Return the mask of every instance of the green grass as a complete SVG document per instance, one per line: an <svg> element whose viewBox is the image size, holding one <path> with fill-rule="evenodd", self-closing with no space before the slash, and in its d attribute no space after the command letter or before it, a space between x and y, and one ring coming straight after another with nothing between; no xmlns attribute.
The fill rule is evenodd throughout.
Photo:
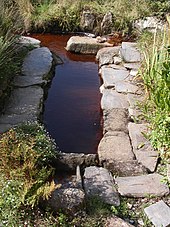
<svg viewBox="0 0 170 227"><path fill-rule="evenodd" d="M158 150L162 158L169 160L170 158L170 142L169 138L170 132L170 48L169 35L169 31L165 30L164 34L155 34L153 38L152 46L149 50L145 48L144 55L144 65L143 70L141 73L146 91L147 96L147 100L145 104L143 109L146 120L150 123L150 132L149 137L152 144L155 149ZM147 41L146 44L148 46Z"/></svg>

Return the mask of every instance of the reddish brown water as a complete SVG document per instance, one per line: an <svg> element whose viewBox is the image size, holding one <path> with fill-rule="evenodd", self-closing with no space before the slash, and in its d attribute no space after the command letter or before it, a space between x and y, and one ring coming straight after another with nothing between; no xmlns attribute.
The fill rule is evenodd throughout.
<svg viewBox="0 0 170 227"><path fill-rule="evenodd" d="M42 45L47 47L61 57L65 64L56 67L54 77L50 88L48 92L48 96L45 102L45 108L43 118L45 126L58 145L61 151L65 152L82 153L95 153L99 142L102 136L100 101L100 92L99 94L100 79L98 76L98 66L95 62L94 56L84 55L78 55L70 53L65 50L66 43L70 36L66 35L55 35L41 34L32 36L42 41Z"/></svg>

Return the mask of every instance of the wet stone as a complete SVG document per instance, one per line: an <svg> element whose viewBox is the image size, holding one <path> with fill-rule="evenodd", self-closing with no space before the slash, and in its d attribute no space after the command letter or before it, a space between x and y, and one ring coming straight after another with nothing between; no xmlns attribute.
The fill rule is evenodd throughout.
<svg viewBox="0 0 170 227"><path fill-rule="evenodd" d="M41 85L46 83L46 81L42 79L42 78L38 76L38 77L22 76L15 76L13 81L13 85L16 87L25 87L37 85Z"/></svg>
<svg viewBox="0 0 170 227"><path fill-rule="evenodd" d="M155 225L153 226L160 227L169 227L170 225L170 207L165 204L163 200L160 201L144 209L144 211L148 217L150 221Z"/></svg>
<svg viewBox="0 0 170 227"><path fill-rule="evenodd" d="M113 178L112 177L108 170L101 167L91 166L86 168L85 167L84 180L84 187L87 197L92 197L97 196L106 203L117 206L121 205L120 204L120 202L118 194L114 186Z"/></svg>
<svg viewBox="0 0 170 227"><path fill-rule="evenodd" d="M152 147L150 143L144 136L147 132L147 125L145 124L141 124L129 123L128 125L129 133L132 143L133 151L139 163L143 163L141 164L146 167L149 171L154 172L154 171L156 167L158 158L158 154Z"/></svg>
<svg viewBox="0 0 170 227"><path fill-rule="evenodd" d="M137 197L135 198L143 197L154 196L161 197L169 194L169 188L166 184L162 182L163 178L164 177L156 173L152 174L139 176L125 177L118 177L116 178L116 182L118 187L118 191L122 196L131 197Z"/></svg>
<svg viewBox="0 0 170 227"><path fill-rule="evenodd" d="M18 39L18 43L23 46L29 46L40 47L40 45L41 41L37 39L30 37L22 36Z"/></svg>
<svg viewBox="0 0 170 227"><path fill-rule="evenodd" d="M115 92L117 91L105 89L103 91L103 95L101 101L101 108L104 110L109 110L113 109L118 108L128 109L129 106L126 95Z"/></svg>

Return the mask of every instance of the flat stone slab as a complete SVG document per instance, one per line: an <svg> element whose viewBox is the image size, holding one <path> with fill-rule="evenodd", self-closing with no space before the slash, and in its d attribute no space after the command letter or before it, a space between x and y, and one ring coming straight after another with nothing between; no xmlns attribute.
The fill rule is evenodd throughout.
<svg viewBox="0 0 170 227"><path fill-rule="evenodd" d="M166 184L162 183L163 177L160 175L156 173L152 174L139 176L127 177L118 177L116 178L116 182L118 187L118 191L122 196L131 197L137 197L135 198L143 197L154 196L161 197L169 194L169 188Z"/></svg>
<svg viewBox="0 0 170 227"><path fill-rule="evenodd" d="M100 163L108 162L115 161L113 162L118 162L122 161L124 162L131 161L134 159L134 155L132 151L132 149L128 135L122 132L115 132L111 134L113 135L107 135L107 132L104 136L100 142L98 148L98 154Z"/></svg>
<svg viewBox="0 0 170 227"><path fill-rule="evenodd" d="M98 43L96 38L87 37L73 36L68 40L66 48L67 51L69 51L77 53L86 54L97 54L98 50L104 47L109 47L113 46L113 45L106 42L104 43Z"/></svg>
<svg viewBox="0 0 170 227"><path fill-rule="evenodd" d="M116 46L114 47L106 47L101 49L97 52L96 59L97 60L99 61L99 66L102 67L100 66L110 64L114 63L115 59L114 57L118 55L119 53L120 47Z"/></svg>
<svg viewBox="0 0 170 227"><path fill-rule="evenodd" d="M25 59L24 60L22 68L22 74L25 76L35 77L35 76L43 78L48 75L51 69L52 65L53 57L52 59L52 54L48 48L46 47L40 47L42 48L37 48L29 52Z"/></svg>
<svg viewBox="0 0 170 227"><path fill-rule="evenodd" d="M138 163L137 160L126 161L117 161L111 160L104 163L104 168L108 169L112 174L120 177L131 176L136 176L143 175L148 173L145 167Z"/></svg>
<svg viewBox="0 0 170 227"><path fill-rule="evenodd" d="M129 69L132 70L130 69L137 70L141 67L141 63L135 63L131 62L133 63L125 63L123 64L125 68Z"/></svg>
<svg viewBox="0 0 170 227"><path fill-rule="evenodd" d="M136 62L140 62L142 60L141 55L138 49L137 48L137 43L129 42L122 42L122 46L120 50L121 56L125 62L132 63Z"/></svg>
<svg viewBox="0 0 170 227"><path fill-rule="evenodd" d="M107 67L102 67L101 72L101 76L103 80L104 86L106 88L110 88L114 87L116 82L122 81L126 79L128 77L129 73L129 71L125 70L118 69L114 69L110 67L111 68Z"/></svg>
<svg viewBox="0 0 170 227"><path fill-rule="evenodd" d="M106 110L116 109L114 108L119 108L128 109L129 106L126 95L118 93L116 91L109 89L111 90L105 89L104 88L103 93L101 100L101 107L102 109L108 111Z"/></svg>
<svg viewBox="0 0 170 227"><path fill-rule="evenodd" d="M88 197L92 197L97 196L101 198L104 202L115 206L119 206L120 204L120 202L118 194L114 186L113 178L112 177L108 170L101 167L91 166L85 168L84 179L84 187L85 193Z"/></svg>
<svg viewBox="0 0 170 227"><path fill-rule="evenodd" d="M113 217L108 217L106 220L104 227L134 227L132 225L126 222L120 218L119 218L115 216L111 216Z"/></svg>
<svg viewBox="0 0 170 227"><path fill-rule="evenodd" d="M22 45L23 46L31 46L29 45L36 47L40 47L40 45L41 41L37 39L30 37L25 36L21 36L18 40L18 43Z"/></svg>
<svg viewBox="0 0 170 227"><path fill-rule="evenodd" d="M105 133L112 134L112 132L118 131L128 133L128 127L127 129L128 119L128 111L125 109L113 109L109 111L104 111L103 114L104 125L103 126L103 131L104 135Z"/></svg>
<svg viewBox="0 0 170 227"><path fill-rule="evenodd" d="M46 83L47 81L42 79L42 78L38 76L39 77L34 76L36 77L26 76L15 76L13 81L13 85L16 87L25 87L37 85L41 85Z"/></svg>
<svg viewBox="0 0 170 227"><path fill-rule="evenodd" d="M129 82L121 81L117 82L115 84L115 90L120 93L126 93L139 94L140 92L139 87Z"/></svg>
<svg viewBox="0 0 170 227"><path fill-rule="evenodd" d="M147 125L145 124L141 124L129 123L128 125L129 133L132 143L133 151L138 161L139 162L143 164L146 168L152 172L154 172L154 171L156 167L158 158L158 154L152 147L150 143L144 136L147 132Z"/></svg>
<svg viewBox="0 0 170 227"><path fill-rule="evenodd" d="M144 211L148 217L151 222L152 222L154 226L159 227L169 227L170 225L170 207L165 204L163 200L160 201L144 209Z"/></svg>

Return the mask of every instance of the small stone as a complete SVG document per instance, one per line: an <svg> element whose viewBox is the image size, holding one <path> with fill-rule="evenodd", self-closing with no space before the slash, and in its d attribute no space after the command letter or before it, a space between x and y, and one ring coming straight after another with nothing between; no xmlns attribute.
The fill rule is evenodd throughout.
<svg viewBox="0 0 170 227"><path fill-rule="evenodd" d="M18 40L18 43L22 45L23 46L29 46L40 47L40 45L41 41L37 39L30 37L25 36L21 36Z"/></svg>
<svg viewBox="0 0 170 227"><path fill-rule="evenodd" d="M139 225L144 226L144 223L142 219L139 219L138 222Z"/></svg>
<svg viewBox="0 0 170 227"><path fill-rule="evenodd" d="M84 188L85 192L88 197L92 197L97 196L105 202L111 205L118 206L120 205L120 202L118 194L114 186L113 178L112 177L108 170L105 169L101 167L91 166L86 168L85 167L84 180Z"/></svg>
<svg viewBox="0 0 170 227"><path fill-rule="evenodd" d="M102 98L101 101L101 107L102 109L108 111L106 110L116 109L114 108L119 108L128 109L129 105L127 101L126 95L117 93L116 91L112 90L105 89L103 92Z"/></svg>
<svg viewBox="0 0 170 227"><path fill-rule="evenodd" d="M144 209L145 212L149 219L154 225L154 226L159 227L169 227L170 225L170 207L165 204L163 200L160 201Z"/></svg>
<svg viewBox="0 0 170 227"><path fill-rule="evenodd" d="M136 69L131 69L130 74L130 76L135 77L137 76L138 72L138 70Z"/></svg>
<svg viewBox="0 0 170 227"><path fill-rule="evenodd" d="M118 186L118 192L123 196L130 197L134 197L138 198L142 197L153 196L161 197L169 194L169 189L167 185L163 183L162 184L163 177L160 175L156 173L152 174L139 176L127 177L118 177L116 178L116 182Z"/></svg>
<svg viewBox="0 0 170 227"><path fill-rule="evenodd" d="M141 67L141 63L124 63L124 67L131 70L134 69L132 70L137 70Z"/></svg>

